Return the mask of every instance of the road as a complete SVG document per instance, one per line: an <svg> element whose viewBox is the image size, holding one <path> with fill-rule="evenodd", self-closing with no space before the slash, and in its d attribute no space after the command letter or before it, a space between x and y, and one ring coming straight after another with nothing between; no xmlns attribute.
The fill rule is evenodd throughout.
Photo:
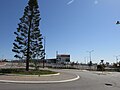
<svg viewBox="0 0 120 90"><path fill-rule="evenodd" d="M80 77L80 79L76 81L64 83L60 83L48 84L22 84L6 83L0 83L0 90L120 90L120 73L102 73L104 74L97 72L82 71L78 70L57 70L57 71L70 73L74 74L72 73L79 75ZM108 85L105 85L106 84Z"/></svg>

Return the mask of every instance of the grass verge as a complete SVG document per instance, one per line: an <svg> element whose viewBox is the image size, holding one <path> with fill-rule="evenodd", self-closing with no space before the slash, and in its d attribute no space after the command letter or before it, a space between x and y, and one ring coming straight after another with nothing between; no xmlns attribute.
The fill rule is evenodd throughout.
<svg viewBox="0 0 120 90"><path fill-rule="evenodd" d="M54 72L49 70L37 70L31 69L28 71L24 70L26 69L20 68L9 68L7 69L0 69L0 74L16 74L29 75L45 75L52 74L56 74L58 72Z"/></svg>

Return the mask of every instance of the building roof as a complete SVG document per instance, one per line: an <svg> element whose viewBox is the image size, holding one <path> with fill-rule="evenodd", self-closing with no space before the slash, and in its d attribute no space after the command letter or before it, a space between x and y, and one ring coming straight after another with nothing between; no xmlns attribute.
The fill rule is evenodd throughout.
<svg viewBox="0 0 120 90"><path fill-rule="evenodd" d="M56 56L66 57L70 57L70 55L66 54L59 54Z"/></svg>

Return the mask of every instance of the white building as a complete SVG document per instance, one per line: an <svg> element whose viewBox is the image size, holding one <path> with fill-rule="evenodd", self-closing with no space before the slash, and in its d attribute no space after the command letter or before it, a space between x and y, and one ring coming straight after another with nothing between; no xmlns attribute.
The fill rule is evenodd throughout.
<svg viewBox="0 0 120 90"><path fill-rule="evenodd" d="M70 62L70 55L64 54L58 54L56 57L58 63L62 63L65 64Z"/></svg>

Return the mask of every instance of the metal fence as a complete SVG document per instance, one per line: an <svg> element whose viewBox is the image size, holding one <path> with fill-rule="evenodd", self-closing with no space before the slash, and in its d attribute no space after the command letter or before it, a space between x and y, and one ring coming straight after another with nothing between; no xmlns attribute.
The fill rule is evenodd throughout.
<svg viewBox="0 0 120 90"><path fill-rule="evenodd" d="M48 68L61 68L70 69L74 69L87 70L85 69L89 70L89 69L93 70L97 70L97 65L94 65L90 67L86 64L86 65L79 64L75 65L67 64L53 63L45 63L44 66ZM26 64L25 62L7 62L0 64L0 68L25 68ZM43 67L43 63L37 63L37 65L40 69L41 68ZM33 68L34 68L35 64L33 63L29 63L30 67Z"/></svg>

